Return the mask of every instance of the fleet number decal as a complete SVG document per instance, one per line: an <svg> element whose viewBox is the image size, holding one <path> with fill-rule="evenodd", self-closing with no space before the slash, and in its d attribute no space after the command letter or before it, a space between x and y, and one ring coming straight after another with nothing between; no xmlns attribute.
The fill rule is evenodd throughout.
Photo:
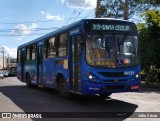
<svg viewBox="0 0 160 121"><path fill-rule="evenodd" d="M124 75L134 75L134 71L126 71L125 70Z"/></svg>

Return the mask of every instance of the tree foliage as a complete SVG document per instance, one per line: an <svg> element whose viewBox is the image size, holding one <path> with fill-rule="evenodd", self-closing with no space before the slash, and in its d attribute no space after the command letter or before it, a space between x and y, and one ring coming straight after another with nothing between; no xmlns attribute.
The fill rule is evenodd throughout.
<svg viewBox="0 0 160 121"><path fill-rule="evenodd" d="M144 12L150 9L154 9L155 10L160 9L160 0L101 0L100 10L100 14L99 17L104 17L121 18L131 18L134 14L139 15L139 14ZM128 17L125 17L126 16Z"/></svg>
<svg viewBox="0 0 160 121"><path fill-rule="evenodd" d="M143 15L145 19L145 23L141 24L138 24L137 26L139 30L139 36L141 51L142 69L144 69L148 76L148 81L151 75L152 77L154 71L154 77L158 80L160 81L160 11L156 10L158 11L148 10L150 11L146 11Z"/></svg>
<svg viewBox="0 0 160 121"><path fill-rule="evenodd" d="M100 12L100 16L103 17L113 17L113 16L117 18L121 18L123 15L123 9L124 5L123 7L123 1L121 0L118 1L114 0L106 0L108 1L103 1L103 4L101 1Z"/></svg>

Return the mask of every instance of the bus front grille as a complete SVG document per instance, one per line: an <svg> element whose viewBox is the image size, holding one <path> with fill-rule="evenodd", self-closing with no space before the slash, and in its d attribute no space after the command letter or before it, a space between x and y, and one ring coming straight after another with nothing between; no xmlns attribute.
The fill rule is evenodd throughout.
<svg viewBox="0 0 160 121"><path fill-rule="evenodd" d="M103 82L108 83L123 83L129 81L126 79L122 79L120 80L103 80Z"/></svg>
<svg viewBox="0 0 160 121"><path fill-rule="evenodd" d="M99 74L105 77L126 77L128 75L124 75L124 72L98 72Z"/></svg>

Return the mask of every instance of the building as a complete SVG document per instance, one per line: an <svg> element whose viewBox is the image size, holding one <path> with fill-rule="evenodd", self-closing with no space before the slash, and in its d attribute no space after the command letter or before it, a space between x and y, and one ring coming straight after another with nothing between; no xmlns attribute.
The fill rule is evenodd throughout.
<svg viewBox="0 0 160 121"><path fill-rule="evenodd" d="M3 55L0 54L0 69L3 69ZM4 68L7 68L8 66L8 61L6 60L8 60L6 56L4 56Z"/></svg>

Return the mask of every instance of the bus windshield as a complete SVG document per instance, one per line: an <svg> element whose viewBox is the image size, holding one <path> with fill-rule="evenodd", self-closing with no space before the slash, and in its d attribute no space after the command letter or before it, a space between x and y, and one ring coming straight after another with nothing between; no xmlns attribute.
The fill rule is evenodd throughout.
<svg viewBox="0 0 160 121"><path fill-rule="evenodd" d="M138 41L137 36L123 35L104 34L100 33L101 34L87 34L86 37L86 60L89 65L97 67L107 67L111 68L122 67L130 67L134 66L138 64Z"/></svg>

